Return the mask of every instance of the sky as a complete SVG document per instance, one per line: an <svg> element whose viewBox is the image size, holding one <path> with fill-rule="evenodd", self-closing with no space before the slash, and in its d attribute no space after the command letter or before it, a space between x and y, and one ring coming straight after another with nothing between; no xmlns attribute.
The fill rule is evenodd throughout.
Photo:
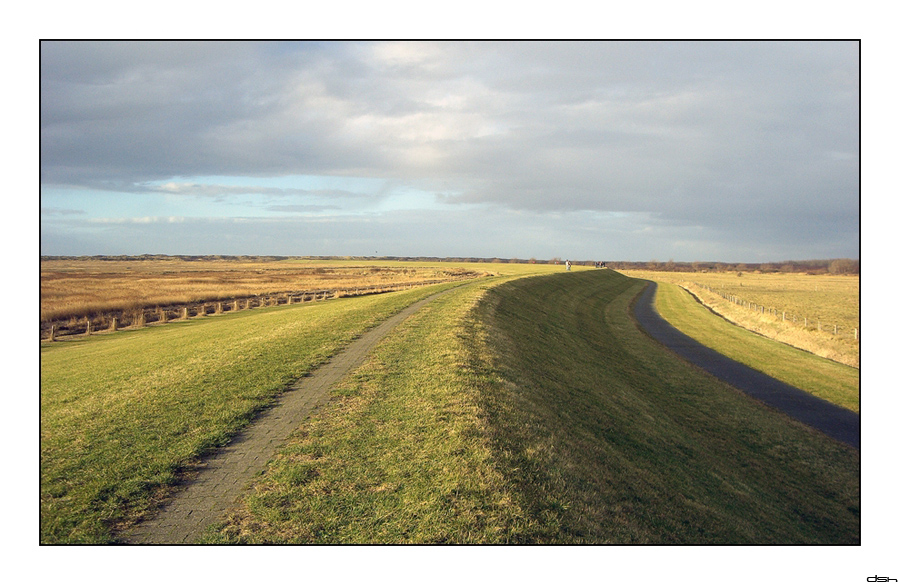
<svg viewBox="0 0 900 585"><path fill-rule="evenodd" d="M43 255L147 254L232 254L564 258L590 260L759 262L860 257L860 44L854 41L538 42L63 42L40 42L40 250Z"/></svg>

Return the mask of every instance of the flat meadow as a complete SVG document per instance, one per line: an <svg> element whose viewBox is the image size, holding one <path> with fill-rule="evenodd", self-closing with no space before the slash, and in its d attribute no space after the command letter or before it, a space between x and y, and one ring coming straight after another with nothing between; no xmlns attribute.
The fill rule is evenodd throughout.
<svg viewBox="0 0 900 585"><path fill-rule="evenodd" d="M355 287L413 285L436 280L446 280L482 274L459 265L449 266L438 263L393 263L341 260L238 258L233 259L177 257L128 258L79 257L62 259L46 258L40 264L41 303L40 308L41 320L78 318L129 309L212 301L296 291L313 291L323 289L351 289Z"/></svg>

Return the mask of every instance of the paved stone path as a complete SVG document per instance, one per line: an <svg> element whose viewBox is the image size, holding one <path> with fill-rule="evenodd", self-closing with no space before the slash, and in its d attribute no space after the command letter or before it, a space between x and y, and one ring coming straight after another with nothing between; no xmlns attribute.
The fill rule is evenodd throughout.
<svg viewBox="0 0 900 585"><path fill-rule="evenodd" d="M656 290L656 283L651 282L642 293L634 307L634 315L646 332L677 354L745 393L787 414L793 418L855 448L860 449L860 414L833 404L764 374L714 351L673 327L657 313L652 303Z"/></svg>
<svg viewBox="0 0 900 585"><path fill-rule="evenodd" d="M317 406L327 401L330 388L347 374L358 368L375 345L397 325L429 302L450 291L443 291L415 303L364 334L344 350L306 377L300 379L281 395L274 406L266 410L249 426L227 445L201 464L197 478L191 482L151 519L140 524L121 535L124 542L134 544L187 544L195 541L209 525L224 519L227 510L234 506L254 476L262 470L286 439Z"/></svg>

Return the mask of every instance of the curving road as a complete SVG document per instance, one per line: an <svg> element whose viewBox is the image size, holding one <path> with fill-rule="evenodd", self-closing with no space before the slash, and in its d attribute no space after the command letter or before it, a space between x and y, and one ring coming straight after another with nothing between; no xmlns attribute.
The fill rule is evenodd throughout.
<svg viewBox="0 0 900 585"><path fill-rule="evenodd" d="M658 314L653 306L657 285L651 281L641 294L634 307L634 315L641 326L650 336L680 356L747 394L807 425L814 428L835 439L856 448L860 448L860 415L835 405L751 368L714 351L673 327Z"/></svg>

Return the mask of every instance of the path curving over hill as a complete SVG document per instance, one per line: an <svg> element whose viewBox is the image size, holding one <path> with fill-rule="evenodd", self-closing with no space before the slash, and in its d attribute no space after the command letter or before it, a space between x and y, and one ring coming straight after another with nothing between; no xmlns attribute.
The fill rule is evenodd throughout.
<svg viewBox="0 0 900 585"><path fill-rule="evenodd" d="M224 519L226 512L235 505L254 476L265 469L266 464L288 437L316 407L327 401L330 388L345 376L359 367L370 352L391 330L426 304L445 294L450 290L437 293L413 304L364 334L331 360L287 389L273 406L265 411L226 446L203 462L198 475L151 519L139 524L119 536L127 544L188 544L196 541L208 526Z"/></svg>
<svg viewBox="0 0 900 585"><path fill-rule="evenodd" d="M649 335L681 357L698 366L750 396L835 439L858 449L860 445L860 415L830 403L733 360L705 346L673 327L658 314L653 306L657 285L652 281L640 295L633 309L634 315L640 325Z"/></svg>

